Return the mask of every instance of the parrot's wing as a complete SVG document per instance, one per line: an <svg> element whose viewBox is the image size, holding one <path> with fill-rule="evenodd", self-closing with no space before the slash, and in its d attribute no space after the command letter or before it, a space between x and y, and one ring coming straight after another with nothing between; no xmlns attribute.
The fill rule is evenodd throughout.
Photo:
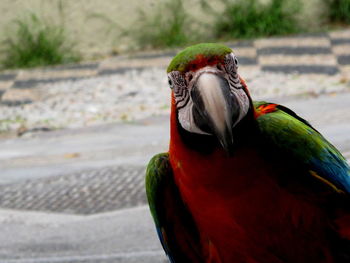
<svg viewBox="0 0 350 263"><path fill-rule="evenodd" d="M297 162L304 165L308 169L310 174L319 180L333 188L336 192L350 194L350 167L346 160L336 148L329 142L315 129L306 121L300 117L291 110L281 105L263 102L254 102L257 123L262 134L269 143L281 151L293 156Z"/></svg>
<svg viewBox="0 0 350 263"><path fill-rule="evenodd" d="M282 152L294 157L295 161L308 169L310 175L314 177L321 182L330 187L339 198L337 202L334 206L341 206L340 210L335 214L333 220L335 227L332 227L332 231L335 231L335 241L333 242L336 255L343 260L338 262L350 262L350 198L350 167L346 160L336 148L330 143L315 129L306 121L284 106L265 102L254 102L257 123L262 134L269 144Z"/></svg>
<svg viewBox="0 0 350 263"><path fill-rule="evenodd" d="M174 181L168 153L163 153L157 155L152 158L148 165L146 173L146 192L150 208L156 227L159 238L165 251L171 262L204 262L201 251L199 234L191 216L181 198Z"/></svg>

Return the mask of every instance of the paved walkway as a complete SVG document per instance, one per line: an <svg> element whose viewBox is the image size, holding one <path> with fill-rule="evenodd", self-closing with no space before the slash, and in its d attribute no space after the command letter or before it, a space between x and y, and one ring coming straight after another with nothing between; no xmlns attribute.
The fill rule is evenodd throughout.
<svg viewBox="0 0 350 263"><path fill-rule="evenodd" d="M246 41L228 44L233 50L237 50L237 54L242 68L249 69L259 69L270 72L309 74L322 74L329 75L342 74L350 77L350 29L327 33L323 33L302 35L291 37L260 39L253 41ZM117 74L123 73L131 69L142 69L148 67L166 67L171 59L176 54L176 50L175 52L139 54L134 56L119 56L96 62L62 66L41 69L12 71L6 72L0 74L0 104L11 106L15 106L23 104L31 103L31 100L20 94L24 94L31 88L44 83L52 83L67 80L76 80L93 77Z"/></svg>
<svg viewBox="0 0 350 263"><path fill-rule="evenodd" d="M0 141L0 207L21 210L44 211L72 214L93 214L137 206L146 204L144 184L145 166L154 154L166 151L169 138L168 116L164 116L145 120L131 124L112 124L72 130L62 130L40 134L30 138L17 138Z"/></svg>
<svg viewBox="0 0 350 263"><path fill-rule="evenodd" d="M150 214L146 206L90 216L66 215L32 212L22 212L7 210L0 210L0 263L164 263L168 262L158 240Z"/></svg>

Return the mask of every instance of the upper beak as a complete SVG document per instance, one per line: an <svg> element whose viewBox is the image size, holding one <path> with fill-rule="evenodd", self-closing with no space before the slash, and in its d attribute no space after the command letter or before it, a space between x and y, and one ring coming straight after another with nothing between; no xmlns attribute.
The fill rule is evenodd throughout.
<svg viewBox="0 0 350 263"><path fill-rule="evenodd" d="M196 125L205 131L216 136L224 149L228 152L232 150L234 141L232 132L234 121L239 117L239 104L236 98L232 93L228 82L225 78L211 72L205 72L199 76L191 90L191 97L194 105L193 108L193 117Z"/></svg>

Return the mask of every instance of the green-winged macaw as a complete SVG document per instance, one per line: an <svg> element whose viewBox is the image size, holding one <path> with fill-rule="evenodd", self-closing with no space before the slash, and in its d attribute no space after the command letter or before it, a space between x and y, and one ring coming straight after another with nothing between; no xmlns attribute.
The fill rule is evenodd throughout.
<svg viewBox="0 0 350 263"><path fill-rule="evenodd" d="M188 47L174 57L167 70L172 96L170 124L171 128L169 152L154 156L148 166L146 174L146 190L150 208L163 247L171 262L242 263L328 263L350 262L350 167L340 152L306 121L284 106L266 102L253 102L244 81L237 72L238 61L231 49L223 45L207 43Z"/></svg>

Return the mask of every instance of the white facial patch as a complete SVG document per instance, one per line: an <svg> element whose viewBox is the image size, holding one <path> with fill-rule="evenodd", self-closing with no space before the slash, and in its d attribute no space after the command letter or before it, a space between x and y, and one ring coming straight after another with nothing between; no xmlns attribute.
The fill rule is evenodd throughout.
<svg viewBox="0 0 350 263"><path fill-rule="evenodd" d="M178 112L178 118L181 125L184 129L190 132L200 134L204 134L209 135L209 134L199 129L195 123L193 116L192 109L193 111L193 103L191 99L190 99L185 107L179 109Z"/></svg>

